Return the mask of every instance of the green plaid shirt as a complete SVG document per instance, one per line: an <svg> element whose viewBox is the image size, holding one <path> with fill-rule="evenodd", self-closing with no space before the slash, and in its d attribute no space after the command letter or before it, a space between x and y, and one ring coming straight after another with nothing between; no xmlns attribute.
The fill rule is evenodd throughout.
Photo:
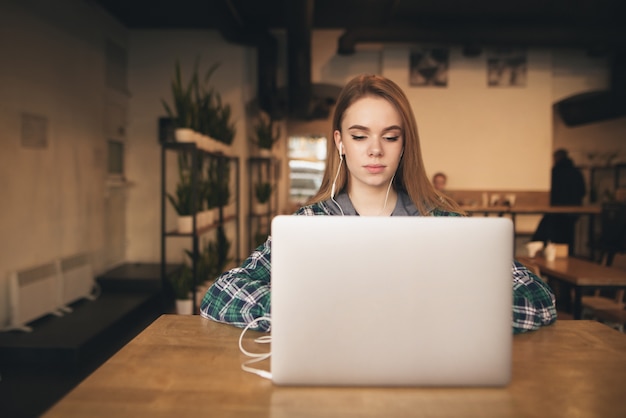
<svg viewBox="0 0 626 418"><path fill-rule="evenodd" d="M240 266L227 271L220 275L204 296L200 308L201 316L220 322L227 323L242 328L257 318L270 315L270 299L271 286L270 282L271 252L271 236L263 243ZM514 334L537 329L542 326L552 324L556 319L555 298L549 287L540 279L515 260L512 266L513 301L512 324ZM308 216L319 215L333 215L332 211L323 203L317 203L299 209L295 214ZM260 321L250 329L261 331L270 331L269 321ZM431 212L431 216L459 216L453 213L435 209Z"/></svg>

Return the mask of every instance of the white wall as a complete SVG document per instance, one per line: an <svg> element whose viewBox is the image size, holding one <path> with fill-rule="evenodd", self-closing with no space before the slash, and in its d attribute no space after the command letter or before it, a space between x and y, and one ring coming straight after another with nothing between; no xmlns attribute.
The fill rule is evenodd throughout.
<svg viewBox="0 0 626 418"><path fill-rule="evenodd" d="M7 1L0 3L0 54L3 58L0 67L0 189L4 195L0 210L0 327L6 322L8 315L7 277L10 271L34 266L60 257L87 251L93 254L96 269L101 268L104 239L105 164L106 144L103 127L105 89L104 84L104 47L105 35L123 42L125 30L98 10L80 1L67 1L61 5L43 1ZM21 116L23 112L39 115L47 120L47 147L39 149L21 147Z"/></svg>
<svg viewBox="0 0 626 418"><path fill-rule="evenodd" d="M169 82L177 57L188 72L198 54L206 66L218 60L222 65L212 78L225 101L231 104L237 124L237 134L233 148L241 158L242 207L247 207L247 176L245 162L248 151L244 105L256 95L256 50L226 43L215 31L129 31L89 3L78 0L62 0L52 3L42 0L11 0L0 3L0 87L0 188L6 197L0 211L0 325L7 321L6 277L11 270L32 266L58 256L87 250L95 254L96 271L106 268L101 254L109 231L104 230L106 139L103 128L108 95L104 85L104 38L111 37L129 46L129 102L126 173L133 186L128 189L126 261L153 262L160 261L160 148L157 138L157 118L164 115L160 99L169 97ZM528 84L525 88L487 88L484 57L464 58L457 47L451 48L449 86L444 89L408 87L408 45L376 45L360 48L354 56L336 55L338 31L314 31L312 61L313 82L342 84L358 72L380 72L404 86L417 116L428 173L441 169L450 175L450 189L517 189L548 190L552 147L566 145L571 149L620 148L620 160L626 160L623 137L626 130L624 118L577 128L566 128L553 122L552 103L567 95L607 86L606 62L586 57L583 51L530 50ZM20 112L32 112L48 119L48 148L40 150L20 148ZM280 54L279 85L284 85L286 77L284 50ZM182 258L182 249L167 256L176 261ZM168 182L172 188L177 180L170 175ZM314 123L318 130L324 121ZM167 223L173 225L173 215Z"/></svg>
<svg viewBox="0 0 626 418"><path fill-rule="evenodd" d="M408 86L408 49L394 50L385 55L385 75L395 80L406 92L413 105L418 122L427 172L431 174L440 170L448 174L448 188L453 189L470 189L478 187L485 189L544 189L550 186L547 170L527 170L519 168L527 164L543 168L548 164L551 142L551 98L550 55L547 51L530 50L528 56L527 86L522 88L487 88L485 56L474 58L463 57L459 48L452 48L450 56L450 65L447 88L421 88Z"/></svg>

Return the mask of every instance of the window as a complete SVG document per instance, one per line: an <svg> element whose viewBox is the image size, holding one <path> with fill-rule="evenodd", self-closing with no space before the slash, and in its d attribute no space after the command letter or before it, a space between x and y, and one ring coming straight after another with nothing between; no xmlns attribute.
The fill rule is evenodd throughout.
<svg viewBox="0 0 626 418"><path fill-rule="evenodd" d="M302 204L317 192L321 184L325 166L325 162L327 150L327 138L319 135L311 135L309 136L293 136L289 138L289 149L288 153L289 157L290 183L290 200L295 203Z"/></svg>

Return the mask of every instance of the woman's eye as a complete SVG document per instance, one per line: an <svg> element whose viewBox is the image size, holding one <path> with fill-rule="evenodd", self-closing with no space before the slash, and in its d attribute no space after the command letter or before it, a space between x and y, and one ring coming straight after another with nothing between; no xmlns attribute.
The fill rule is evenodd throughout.
<svg viewBox="0 0 626 418"><path fill-rule="evenodd" d="M352 138L356 140L361 140L365 138L365 136L359 135L352 135Z"/></svg>
<svg viewBox="0 0 626 418"><path fill-rule="evenodd" d="M384 139L388 141L393 142L397 141L399 138L399 136L395 136L391 137L384 137Z"/></svg>

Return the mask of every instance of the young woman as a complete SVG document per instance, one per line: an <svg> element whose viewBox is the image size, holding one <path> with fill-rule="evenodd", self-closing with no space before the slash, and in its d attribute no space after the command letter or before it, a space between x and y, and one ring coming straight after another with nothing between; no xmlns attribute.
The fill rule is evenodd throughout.
<svg viewBox="0 0 626 418"><path fill-rule="evenodd" d="M295 215L432 216L462 216L463 212L454 201L434 189L424 169L416 123L410 104L402 90L392 81L377 75L360 75L350 81L341 92L335 107L333 121L333 135L328 144L328 153L323 181L319 190ZM238 267L221 274L207 292L201 304L201 316L240 327L244 327L256 319L270 314L271 267L271 236ZM516 261L512 264L512 282L513 300L512 325L514 333L537 329L556 320L555 299L550 289L538 278ZM267 321L259 321L251 328L269 332L270 325Z"/></svg>

